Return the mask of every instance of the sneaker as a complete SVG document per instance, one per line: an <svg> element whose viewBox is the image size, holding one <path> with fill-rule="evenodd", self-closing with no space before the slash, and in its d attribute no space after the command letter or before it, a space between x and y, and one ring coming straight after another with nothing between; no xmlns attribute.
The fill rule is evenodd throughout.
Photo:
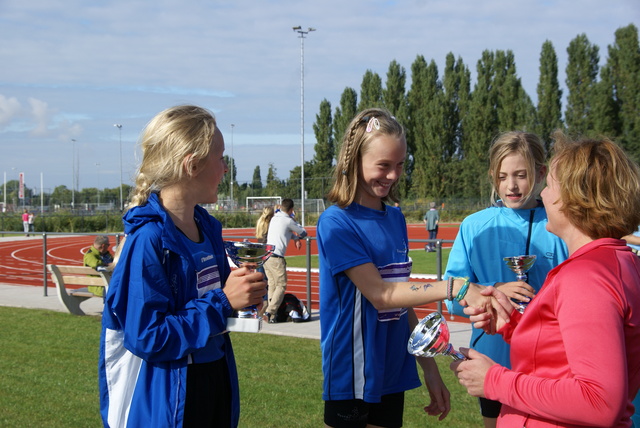
<svg viewBox="0 0 640 428"><path fill-rule="evenodd" d="M273 317L271 313L265 312L263 315L263 320L268 323L277 323L277 322L274 316Z"/></svg>

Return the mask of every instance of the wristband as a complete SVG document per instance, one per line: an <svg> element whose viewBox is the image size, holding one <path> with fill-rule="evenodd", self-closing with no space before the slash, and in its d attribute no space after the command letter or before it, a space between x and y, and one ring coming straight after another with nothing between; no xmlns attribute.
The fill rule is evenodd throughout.
<svg viewBox="0 0 640 428"><path fill-rule="evenodd" d="M447 299L450 301L454 300L453 299L453 291L454 281L454 277L450 277L448 278L447 287Z"/></svg>
<svg viewBox="0 0 640 428"><path fill-rule="evenodd" d="M461 300L465 297L469 288L470 282L468 278L464 278L466 280L465 281L462 286L455 298L455 300L459 302ZM464 279L463 278L459 278L462 279Z"/></svg>

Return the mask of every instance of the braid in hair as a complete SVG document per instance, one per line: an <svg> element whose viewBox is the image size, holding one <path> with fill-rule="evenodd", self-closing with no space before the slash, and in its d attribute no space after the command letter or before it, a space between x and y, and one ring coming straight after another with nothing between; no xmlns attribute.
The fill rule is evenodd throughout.
<svg viewBox="0 0 640 428"><path fill-rule="evenodd" d="M343 208L351 204L355 199L357 188L361 154L368 146L369 141L376 136L382 134L395 136L404 140L405 136L403 128L387 110L376 108L371 108L360 112L353 118L344 137L340 153L333 176L334 180L333 186L327 195L327 199ZM397 181L392 187L386 199L396 200Z"/></svg>
<svg viewBox="0 0 640 428"><path fill-rule="evenodd" d="M347 167L349 166L350 158L352 154L354 144L355 136L357 130L357 126L352 126L350 132L348 136L343 143L344 147L344 155L342 161L342 171L339 172L344 175L347 175Z"/></svg>
<svg viewBox="0 0 640 428"><path fill-rule="evenodd" d="M148 199L151 192L151 183L148 182L144 173L140 172L136 179L136 184L132 192L131 201L128 205L128 209L129 208L142 205L146 203Z"/></svg>

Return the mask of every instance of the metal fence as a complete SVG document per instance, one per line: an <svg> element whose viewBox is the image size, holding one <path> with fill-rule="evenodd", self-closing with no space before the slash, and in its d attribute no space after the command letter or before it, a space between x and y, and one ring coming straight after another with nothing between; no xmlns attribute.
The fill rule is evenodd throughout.
<svg viewBox="0 0 640 428"><path fill-rule="evenodd" d="M43 232L34 234L42 236L43 278L43 288L44 296L48 296L47 287L47 280L48 274L47 267L47 238L50 236L94 236L98 234L110 236L114 236L116 245L118 246L123 235L122 233L85 233ZM409 243L430 244L435 245L436 255L436 281L442 280L443 272L443 265L442 248L443 244L452 244L454 240L431 239L410 239ZM305 240L307 241L305 258L306 274L306 299L308 312L312 315L311 300L311 295L312 291L311 282L311 247L310 242L317 239L314 237L306 237ZM245 235L225 235L223 239L237 239L241 240L254 238L253 236ZM11 235L17 235L16 231L0 231L0 236ZM442 312L442 303L440 300L437 304L439 312Z"/></svg>

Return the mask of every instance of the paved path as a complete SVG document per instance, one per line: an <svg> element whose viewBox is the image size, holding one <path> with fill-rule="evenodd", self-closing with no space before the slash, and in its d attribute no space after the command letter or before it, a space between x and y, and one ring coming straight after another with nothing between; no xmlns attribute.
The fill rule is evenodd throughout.
<svg viewBox="0 0 640 428"><path fill-rule="evenodd" d="M4 284L0 284L0 306L5 306L52 310L66 313L66 309L58 299L56 287L47 287L47 296L44 295L44 287ZM303 323L283 323L271 324L263 323L262 333L313 339L319 340L320 336L320 328L319 315L314 313L311 321ZM456 349L462 346L468 348L471 332L470 324L454 322L448 322L451 335L451 342ZM91 298L80 304L84 311L90 315L102 315L102 300L97 298Z"/></svg>

